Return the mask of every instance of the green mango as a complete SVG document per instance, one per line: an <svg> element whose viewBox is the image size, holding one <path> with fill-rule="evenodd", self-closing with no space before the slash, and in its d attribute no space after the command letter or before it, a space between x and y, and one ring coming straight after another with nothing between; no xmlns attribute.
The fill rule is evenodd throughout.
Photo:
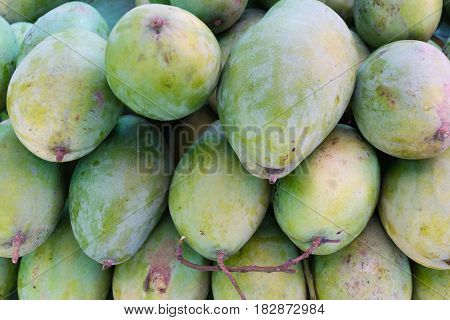
<svg viewBox="0 0 450 320"><path fill-rule="evenodd" d="M450 217L449 213L450 203L450 150L448 150L440 156L430 159L417 161L397 160L386 171L383 180L379 205L380 216L386 231L400 249L414 261L429 268L450 270Z"/></svg>
<svg viewBox="0 0 450 320"><path fill-rule="evenodd" d="M200 20L190 13L178 8L164 5L153 4L137 7L126 14L117 24L112 31L108 43L106 54L106 66L108 81L115 95L135 112L146 117L158 120L174 120L189 115L203 106L216 86L220 70L220 48L213 34Z"/></svg>
<svg viewBox="0 0 450 320"><path fill-rule="evenodd" d="M15 68L15 61L18 49L18 47L15 36L13 30L6 20L0 16L0 112L6 105L6 98L8 85Z"/></svg>
<svg viewBox="0 0 450 320"><path fill-rule="evenodd" d="M413 292L412 296L414 300L450 300L450 270L435 270L427 268L415 263L412 263L413 281Z"/></svg>
<svg viewBox="0 0 450 320"><path fill-rule="evenodd" d="M184 9L192 13L200 19L216 34L224 31L229 28L237 22L246 8L248 0L170 0L171 5Z"/></svg>
<svg viewBox="0 0 450 320"><path fill-rule="evenodd" d="M408 259L391 241L380 224L378 217L373 217L364 231L352 242L346 247L332 254L322 256L314 255L312 259L312 269L317 297L321 300L384 300L411 299L412 291L412 278Z"/></svg>
<svg viewBox="0 0 450 320"><path fill-rule="evenodd" d="M49 36L54 34L72 29L86 30L97 34L107 41L109 33L109 27L97 10L88 4L76 1L64 4L50 11L38 19L25 38L20 48L17 60L18 65L37 45Z"/></svg>
<svg viewBox="0 0 450 320"><path fill-rule="evenodd" d="M370 54L370 50L357 33L351 30L351 32L356 50L357 54L357 64L358 66L362 64L369 56Z"/></svg>
<svg viewBox="0 0 450 320"><path fill-rule="evenodd" d="M74 237L67 212L64 216L52 235L45 243L32 253L23 257L19 267L18 282L18 292L20 300L104 300L108 293L111 285L112 273L108 270L103 271L101 265L87 257L80 248Z"/></svg>
<svg viewBox="0 0 450 320"><path fill-rule="evenodd" d="M353 7L355 0L319 0L331 8L337 13L339 14L339 16L347 22L351 22L353 18Z"/></svg>
<svg viewBox="0 0 450 320"><path fill-rule="evenodd" d="M268 266L275 266L283 264L290 259L299 256L298 251L294 244L285 236L278 226L272 214L267 214L261 225L257 231L241 250L226 260L227 266L245 266L249 265ZM305 280L301 263L291 267L297 271L295 274L279 273L235 273L233 274L239 286L248 299L253 300L306 300L307 296L307 292ZM212 276L212 289L215 300L238 300L239 296L236 290L223 272L214 272Z"/></svg>
<svg viewBox="0 0 450 320"><path fill-rule="evenodd" d="M383 47L374 52L359 68L356 86L352 102L353 112L358 127L363 135L373 146L386 153L395 157L406 159L423 159L433 157L445 151L450 145L450 103L450 62L442 52L434 47L422 41L399 41Z"/></svg>
<svg viewBox="0 0 450 320"><path fill-rule="evenodd" d="M185 236L188 244L196 251L206 258L213 260L217 260L217 255L221 250L228 256L235 254L252 236L262 221L268 207L270 199L270 185L265 181L252 176L245 171L226 139L222 128L218 120L205 131L184 155L177 167L173 177L169 193L169 208L175 225L180 235Z"/></svg>
<svg viewBox="0 0 450 320"><path fill-rule="evenodd" d="M366 43L375 48L377 48L392 42L402 40L415 40L428 41L436 30L442 14L443 0L410 0L406 1L388 0L355 0L353 8L354 21L359 34Z"/></svg>
<svg viewBox="0 0 450 320"><path fill-rule="evenodd" d="M18 265L13 263L8 259L0 258L0 300L4 300L8 299L12 295L13 291L16 287L16 283L18 271Z"/></svg>
<svg viewBox="0 0 450 320"><path fill-rule="evenodd" d="M222 34L220 36L218 41L220 46L221 52L221 69L222 71L229 57L234 46L243 34L252 26L258 22L262 19L265 13L263 10L255 9L246 9L237 23L232 26L232 27ZM214 90L213 94L210 96L209 103L213 110L217 113L217 90Z"/></svg>
<svg viewBox="0 0 450 320"><path fill-rule="evenodd" d="M65 197L65 187L62 169L56 164L41 160L28 151L15 136L11 123L9 120L0 123L0 229L0 257L13 257L14 247L19 250L17 255L22 256L33 251L38 247L51 235L59 220Z"/></svg>
<svg viewBox="0 0 450 320"><path fill-rule="evenodd" d="M24 40L26 35L30 30L33 26L33 24L32 23L24 22L17 22L13 24L12 23L11 27L15 35L18 48L21 46Z"/></svg>
<svg viewBox="0 0 450 320"><path fill-rule="evenodd" d="M209 291L210 274L192 269L179 263L176 257L176 249L180 237L168 213L159 223L139 250L130 260L116 267L113 279L113 294L115 300L183 300L206 299ZM184 243L183 248L183 254L185 258L194 263L204 265L209 262Z"/></svg>
<svg viewBox="0 0 450 320"><path fill-rule="evenodd" d="M7 98L8 112L17 136L26 147L37 156L48 161L65 162L81 158L97 147L106 137L113 128L121 111L122 105L114 96L107 84L104 68L104 55L106 47L106 41L96 34L86 31L72 29L47 38L34 48L20 64L16 70L11 80Z"/></svg>
<svg viewBox="0 0 450 320"><path fill-rule="evenodd" d="M339 124L335 129L311 155L292 173L278 182L274 194L274 210L276 218L281 228L302 251L310 247L313 238L318 237L341 241L338 243L325 243L315 250L314 254L326 255L337 251L345 247L361 233L369 221L376 207L380 186L380 168L375 151L359 134L356 130L348 126Z"/></svg>
<svg viewBox="0 0 450 320"><path fill-rule="evenodd" d="M320 2L312 0L285 0L275 6L256 24L243 34L238 42L234 47L223 72L218 91L219 117L225 129L229 142L248 171L258 177L275 181L293 171L326 137L336 125L344 112L352 94L355 81L356 70L353 66L356 59L356 51L353 38L346 24L329 8Z"/></svg>
<svg viewBox="0 0 450 320"><path fill-rule="evenodd" d="M68 1L69 0L2 0L0 3L0 16L2 16L11 23L25 21L29 22L33 22L42 15L56 7Z"/></svg>
<svg viewBox="0 0 450 320"><path fill-rule="evenodd" d="M112 29L122 16L135 7L135 0L113 0L115 1L107 0L94 0L89 2L89 4L98 10L100 14L104 17L110 29Z"/></svg>
<svg viewBox="0 0 450 320"><path fill-rule="evenodd" d="M80 245L81 249L90 257L107 267L125 262L137 252L159 220L167 204L167 193L170 181L172 169L172 160L168 153L167 147L158 128L140 117L129 115L120 118L114 130L105 142L100 145L94 152L80 160L72 177L69 193L69 203L70 215L75 237Z"/></svg>

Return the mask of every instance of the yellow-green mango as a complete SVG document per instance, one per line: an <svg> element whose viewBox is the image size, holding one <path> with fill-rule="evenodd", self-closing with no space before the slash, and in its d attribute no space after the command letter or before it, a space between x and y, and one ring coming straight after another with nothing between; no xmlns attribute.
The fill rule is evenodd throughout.
<svg viewBox="0 0 450 320"><path fill-rule="evenodd" d="M50 11L38 19L26 36L20 48L17 60L18 65L32 49L46 38L54 34L72 29L77 29L89 31L97 34L104 39L107 40L109 33L109 28L103 17L99 13L97 10L90 5L82 2L74 1L62 5Z"/></svg>
<svg viewBox="0 0 450 320"><path fill-rule="evenodd" d="M18 238L20 243L19 257L31 252L41 245L52 233L58 222L65 198L65 187L62 168L56 164L41 160L28 151L15 136L9 119L0 124L0 257L12 257L14 239Z"/></svg>
<svg viewBox="0 0 450 320"><path fill-rule="evenodd" d="M356 130L348 126L339 124L315 151L292 173L278 182L274 194L274 209L276 218L281 228L301 250L305 250L310 246L313 239L319 237L341 241L337 243L325 243L315 250L314 254L326 255L342 249L352 241L363 231L374 211L378 200L380 185L380 167L375 151L360 135Z"/></svg>
<svg viewBox="0 0 450 320"><path fill-rule="evenodd" d="M215 33L220 33L232 26L240 18L246 7L248 0L170 0L172 6L179 7L192 13L200 19Z"/></svg>
<svg viewBox="0 0 450 320"><path fill-rule="evenodd" d="M188 115L201 108L206 102L217 84L220 70L220 48L214 35L200 20L190 13L182 9L170 6L156 4L137 6L121 18L112 31L108 43L106 54L106 64L107 76L110 86L117 97L136 113L157 120L172 120L181 118Z"/></svg>
<svg viewBox="0 0 450 320"><path fill-rule="evenodd" d="M412 296L414 300L450 300L450 270L436 270L427 268L420 265L421 264L413 263L411 266L413 274L413 294Z"/></svg>
<svg viewBox="0 0 450 320"><path fill-rule="evenodd" d="M114 299L121 300L203 300L207 297L210 286L210 273L198 271L185 266L178 262L176 256L176 250L180 237L168 213L159 223L139 250L131 259L115 268L113 280L113 291ZM183 254L186 259L194 263L204 265L209 262L193 250L185 243L183 243Z"/></svg>
<svg viewBox="0 0 450 320"><path fill-rule="evenodd" d="M0 0L0 16L2 16L11 23L25 21L29 22L33 22L42 15L56 7L68 1L69 0Z"/></svg>
<svg viewBox="0 0 450 320"><path fill-rule="evenodd" d="M0 258L0 300L4 300L8 299L12 295L13 291L16 287L17 278L18 270L18 265L12 263L10 259Z"/></svg>
<svg viewBox="0 0 450 320"><path fill-rule="evenodd" d="M297 257L300 254L295 246L278 227L277 223L272 214L268 213L257 231L247 243L235 254L226 260L226 266L246 266L250 265L267 266L275 266L280 265L293 258ZM233 274L240 288L249 300L306 300L307 297L305 280L301 263L291 267L297 271L295 274L279 273L235 273ZM212 276L212 287L213 295L215 300L238 300L239 296L236 290L223 272L214 272Z"/></svg>
<svg viewBox="0 0 450 320"><path fill-rule="evenodd" d="M386 170L383 180L379 204L379 210L382 222L387 232L399 248L414 261L426 267L434 269L450 270L450 150L439 156L431 159L417 161L397 160Z"/></svg>
<svg viewBox="0 0 450 320"><path fill-rule="evenodd" d="M98 263L86 256L80 248L74 237L67 212L64 216L52 235L45 243L32 253L23 257L20 264L18 278L18 294L20 300L104 300L108 294L111 284L112 273L108 270L102 270L102 266Z"/></svg>
<svg viewBox="0 0 450 320"><path fill-rule="evenodd" d="M355 24L359 34L363 39L367 43L371 46L377 48L392 42L400 40L415 40L428 41L435 31L439 23L441 17L443 5L443 0L409 0L405 1L393 0L354 0L353 13Z"/></svg>
<svg viewBox="0 0 450 320"><path fill-rule="evenodd" d="M346 247L330 255L314 255L312 259L312 269L317 297L321 300L410 300L412 293L412 277L408 258L399 250L384 231L376 215L369 223L363 233Z"/></svg>
<svg viewBox="0 0 450 320"><path fill-rule="evenodd" d="M69 195L69 205L71 221L75 236L82 250L90 257L107 267L125 262L137 252L159 220L167 205L167 196L172 170L172 161L161 133L159 129L144 119L131 115L127 115L120 118L111 135L92 153L79 161L71 180Z"/></svg>
<svg viewBox="0 0 450 320"><path fill-rule="evenodd" d="M234 47L223 72L218 91L218 112L229 142L248 171L258 177L275 181L291 172L320 144L336 125L344 112L353 91L356 71L353 67L356 59L356 50L351 33L344 21L331 9L319 1L309 0L286 0L278 3L256 24L244 33Z"/></svg>
<svg viewBox="0 0 450 320"><path fill-rule="evenodd" d="M227 141L219 120L205 131L184 155L176 168L169 192L169 204L170 212L176 227L181 236L185 236L188 244L196 251L206 258L216 261L218 253L222 251L228 256L235 254L252 236L262 221L268 207L270 199L270 184L249 174L242 166Z"/></svg>
<svg viewBox="0 0 450 320"><path fill-rule="evenodd" d="M8 85L11 77L14 71L15 65L15 61L18 49L18 47L14 32L8 22L0 16L0 112L6 105L6 97Z"/></svg>
<svg viewBox="0 0 450 320"><path fill-rule="evenodd" d="M442 52L434 47L422 41L405 40L392 43L381 48L371 54L359 68L356 86L352 101L353 113L358 127L365 138L378 149L392 156L405 159L423 159L433 157L445 151L450 145L450 62Z"/></svg>
<svg viewBox="0 0 450 320"><path fill-rule="evenodd" d="M55 162L65 162L81 158L97 147L107 136L113 128L121 111L122 106L111 91L106 80L104 58L106 46L106 41L96 34L83 30L76 30L72 29L47 38L36 46L33 51L29 53L16 70L9 85L7 101L8 112L15 131L20 141L33 153L44 160Z"/></svg>

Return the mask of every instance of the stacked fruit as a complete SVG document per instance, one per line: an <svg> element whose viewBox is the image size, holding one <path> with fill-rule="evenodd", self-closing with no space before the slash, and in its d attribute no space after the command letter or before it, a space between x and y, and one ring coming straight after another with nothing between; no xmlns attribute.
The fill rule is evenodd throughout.
<svg viewBox="0 0 450 320"><path fill-rule="evenodd" d="M214 299L449 299L450 289L450 61L441 49L448 40L433 36L440 22L442 30L448 29L443 0L333 0L258 0L195 0L137 1L121 0L109 7L105 1L0 1L0 117L0 139L0 297L9 298L16 285L19 299L106 299L111 289L114 299L206 299L211 291Z"/></svg>

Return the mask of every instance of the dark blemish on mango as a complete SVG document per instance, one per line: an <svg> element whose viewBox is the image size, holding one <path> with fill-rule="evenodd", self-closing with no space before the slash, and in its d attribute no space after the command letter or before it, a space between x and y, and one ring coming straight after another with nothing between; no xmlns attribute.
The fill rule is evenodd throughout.
<svg viewBox="0 0 450 320"><path fill-rule="evenodd" d="M103 107L104 103L104 97L102 92L100 91L96 91L94 95L94 98L99 108Z"/></svg>
<svg viewBox="0 0 450 320"><path fill-rule="evenodd" d="M434 139L439 141L444 142L450 135L450 129L448 124L444 124L437 130L434 136Z"/></svg>
<svg viewBox="0 0 450 320"><path fill-rule="evenodd" d="M165 24L166 23L164 19L160 17L154 17L150 23L150 27L155 31L157 35L159 35L161 31L161 29Z"/></svg>
<svg viewBox="0 0 450 320"><path fill-rule="evenodd" d="M75 118L76 122L77 121L80 119L80 115L77 115Z"/></svg>
<svg viewBox="0 0 450 320"><path fill-rule="evenodd" d="M69 151L66 147L62 146L59 146L54 149L54 150L57 162L61 162L63 161L65 156Z"/></svg>
<svg viewBox="0 0 450 320"><path fill-rule="evenodd" d="M331 144L334 145L339 141L339 138L337 137L333 137L335 138L331 139Z"/></svg>
<svg viewBox="0 0 450 320"><path fill-rule="evenodd" d="M450 258L442 261L448 265L450 265Z"/></svg>
<svg viewBox="0 0 450 320"><path fill-rule="evenodd" d="M207 25L210 25L214 27L219 27L221 24L222 26L223 20L219 18L212 21L212 22Z"/></svg>
<svg viewBox="0 0 450 320"><path fill-rule="evenodd" d="M167 290L171 279L171 270L170 263L175 257L175 251L177 242L176 239L171 239L163 242L156 252L149 257L149 268L147 276L144 282L144 291L148 292L149 290L158 292L163 295Z"/></svg>

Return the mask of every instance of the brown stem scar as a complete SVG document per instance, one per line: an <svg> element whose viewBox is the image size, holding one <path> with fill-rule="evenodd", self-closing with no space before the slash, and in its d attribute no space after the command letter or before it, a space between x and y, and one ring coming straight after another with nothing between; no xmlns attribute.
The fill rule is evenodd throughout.
<svg viewBox="0 0 450 320"><path fill-rule="evenodd" d="M13 238L11 243L12 245L12 261L15 265L18 262L20 254L20 248L22 244L23 244L25 240L25 236L20 233L17 233Z"/></svg>
<svg viewBox="0 0 450 320"><path fill-rule="evenodd" d="M65 156L68 152L66 148L61 146L62 147L56 147L55 149L56 161L58 162L62 162Z"/></svg>
<svg viewBox="0 0 450 320"><path fill-rule="evenodd" d="M116 262L112 259L106 259L101 262L102 266L102 269L103 271L108 269L114 265L115 263Z"/></svg>
<svg viewBox="0 0 450 320"><path fill-rule="evenodd" d="M224 251L220 251L217 255L217 261L220 268L226 275L227 276L238 293L242 301L243 300L247 300L246 297L240 288L235 279L225 265L224 262L226 255Z"/></svg>

